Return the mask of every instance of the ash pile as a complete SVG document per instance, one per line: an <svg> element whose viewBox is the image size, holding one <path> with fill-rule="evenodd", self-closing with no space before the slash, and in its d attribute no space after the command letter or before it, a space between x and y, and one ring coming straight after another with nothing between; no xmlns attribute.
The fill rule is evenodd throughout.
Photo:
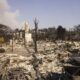
<svg viewBox="0 0 80 80"><path fill-rule="evenodd" d="M43 43L43 45L41 45L41 43L40 41L40 46L41 47L43 48L41 50L41 48L40 49L40 52L42 53L38 54L37 53L38 60L39 58L43 61L41 62L43 63L39 64L39 68L38 69L44 79L42 80L60 80L58 79L63 80L77 80L76 78L74 79L74 77L79 76L80 76L80 42L76 42L60 41L55 42L57 43L48 42L50 43L45 43L45 48ZM43 52L42 50L43 49L44 49ZM38 47L39 48L39 44Z"/></svg>
<svg viewBox="0 0 80 80"><path fill-rule="evenodd" d="M31 63L32 57L30 56L26 57L28 58L21 56L20 56L16 54L3 54L5 55L1 55L0 58L0 80L35 80L35 72Z"/></svg>
<svg viewBox="0 0 80 80"><path fill-rule="evenodd" d="M56 43L50 42L38 42L38 53L34 53L28 56L21 56L18 54L4 54L0 55L0 80L73 80L73 76L76 76L74 75L73 75L67 72L66 71L64 66L68 65L70 66L77 65L77 63L74 64L74 58L76 61L75 56L79 56L80 54L80 43L74 42L64 42L64 41L62 42L56 41Z"/></svg>

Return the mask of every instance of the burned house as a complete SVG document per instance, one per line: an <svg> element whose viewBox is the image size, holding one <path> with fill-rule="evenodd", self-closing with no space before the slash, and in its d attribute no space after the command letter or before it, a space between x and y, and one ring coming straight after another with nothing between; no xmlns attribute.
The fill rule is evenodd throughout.
<svg viewBox="0 0 80 80"><path fill-rule="evenodd" d="M27 43L32 42L32 35L29 30L30 30L29 27L28 23L25 23L22 29L18 30L20 29L16 29L13 34L14 41L15 39L17 43L18 42L19 44L19 42L23 43Z"/></svg>

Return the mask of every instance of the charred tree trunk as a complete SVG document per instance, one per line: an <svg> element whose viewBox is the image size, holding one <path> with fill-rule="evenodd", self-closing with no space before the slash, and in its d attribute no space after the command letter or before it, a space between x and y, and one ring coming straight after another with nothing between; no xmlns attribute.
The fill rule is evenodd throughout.
<svg viewBox="0 0 80 80"><path fill-rule="evenodd" d="M34 50L35 48L35 53L39 52L37 50L37 35L38 23L37 19L34 20L35 28L35 34L34 43L35 47Z"/></svg>

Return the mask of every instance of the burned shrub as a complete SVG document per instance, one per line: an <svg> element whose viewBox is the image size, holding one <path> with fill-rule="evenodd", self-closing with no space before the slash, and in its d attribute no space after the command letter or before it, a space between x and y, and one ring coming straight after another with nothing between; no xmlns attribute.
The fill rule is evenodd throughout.
<svg viewBox="0 0 80 80"><path fill-rule="evenodd" d="M5 51L5 49L4 48L0 48L0 53L4 53Z"/></svg>

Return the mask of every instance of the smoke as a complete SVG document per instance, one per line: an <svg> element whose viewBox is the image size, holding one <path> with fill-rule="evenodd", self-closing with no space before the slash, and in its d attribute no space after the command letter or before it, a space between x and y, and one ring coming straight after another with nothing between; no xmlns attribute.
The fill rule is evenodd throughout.
<svg viewBox="0 0 80 80"><path fill-rule="evenodd" d="M20 15L19 10L13 11L15 12L10 11L11 7L8 3L8 0L0 0L0 24L3 24L8 26L12 28L12 29L17 28L20 26L20 23L18 19L17 19L19 15Z"/></svg>
<svg viewBox="0 0 80 80"><path fill-rule="evenodd" d="M9 3L8 5L7 0L0 0L0 11L9 10L10 8Z"/></svg>

